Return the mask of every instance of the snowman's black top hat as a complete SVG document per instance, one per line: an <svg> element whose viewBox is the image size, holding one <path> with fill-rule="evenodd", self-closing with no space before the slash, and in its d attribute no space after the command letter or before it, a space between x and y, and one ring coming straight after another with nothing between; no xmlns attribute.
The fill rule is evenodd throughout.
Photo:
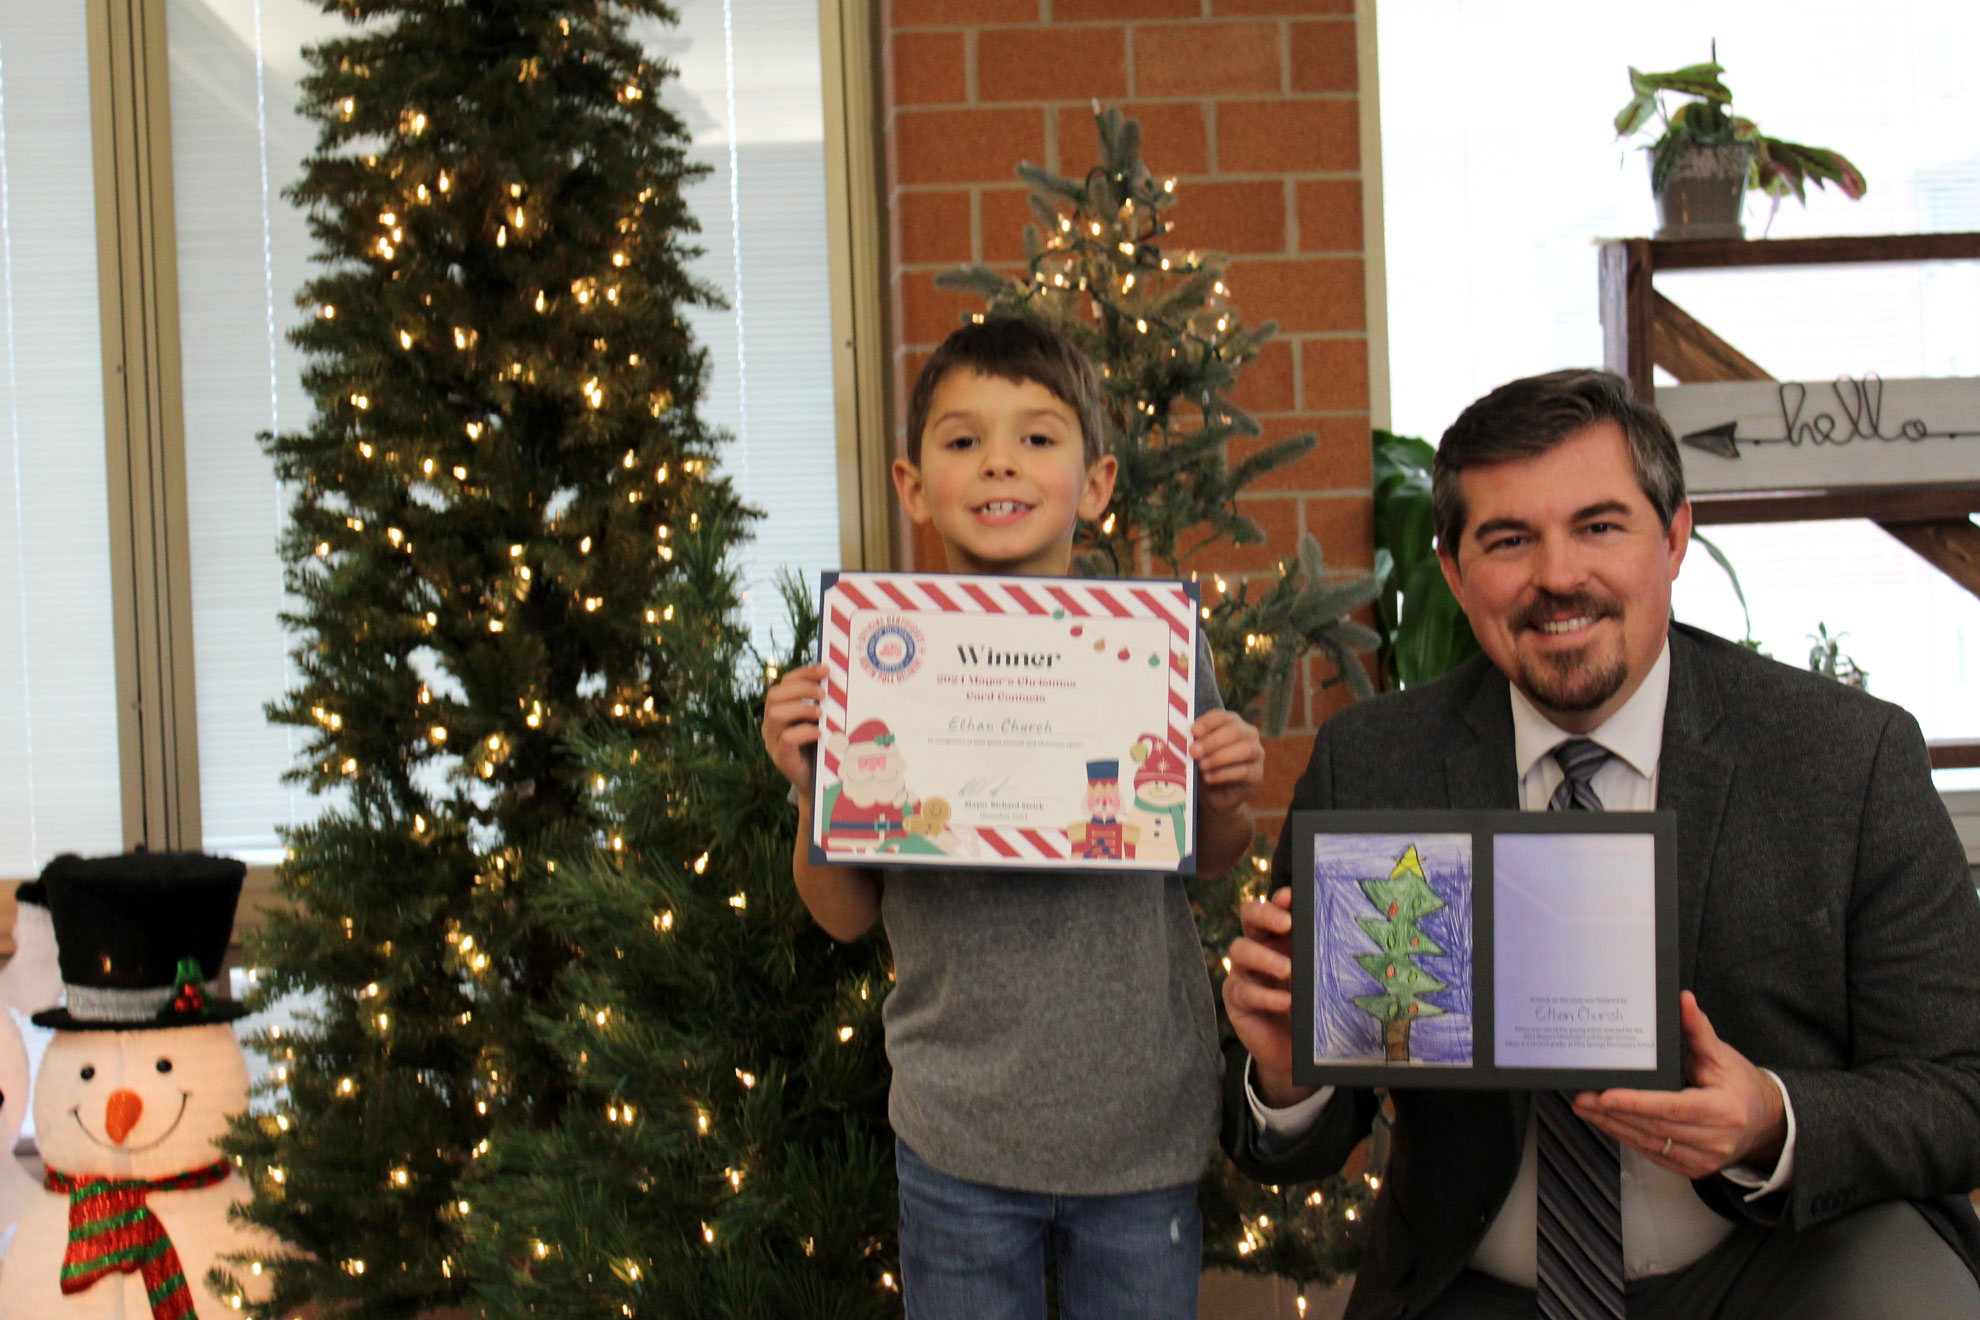
<svg viewBox="0 0 1980 1320"><path fill-rule="evenodd" d="M32 1015L33 1023L64 1030L124 1030L198 1026L235 1020L246 1012L242 1004L220 997L218 981L246 868L240 861L194 853L140 852L104 858L57 857L42 872L67 1003Z"/></svg>

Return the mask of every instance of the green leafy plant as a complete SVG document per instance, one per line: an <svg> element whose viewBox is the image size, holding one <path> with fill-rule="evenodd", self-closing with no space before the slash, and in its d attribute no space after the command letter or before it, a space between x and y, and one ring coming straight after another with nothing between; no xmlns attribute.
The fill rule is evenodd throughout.
<svg viewBox="0 0 1980 1320"><path fill-rule="evenodd" d="M1847 158L1832 150L1790 142L1761 134L1752 120L1731 113L1732 94L1722 80L1723 69L1715 60L1661 73L1644 73L1632 66L1629 70L1633 96L1614 117L1617 138L1627 138L1657 123L1663 127L1659 137L1646 148L1652 155L1652 188L1661 190L1687 149L1742 145L1750 151L1748 185L1768 194L1776 204L1790 192L1805 205L1807 184L1812 181L1818 188L1832 182L1851 200L1860 199L1868 188L1863 175ZM1673 110L1665 107L1664 94L1689 98Z"/></svg>
<svg viewBox="0 0 1980 1320"><path fill-rule="evenodd" d="M1378 429L1373 432L1374 515L1376 540L1375 571L1381 587L1376 602L1379 669L1386 687L1406 687L1436 678L1479 650L1478 642L1444 577L1436 554L1430 473L1436 450L1426 441Z"/></svg>
<svg viewBox="0 0 1980 1320"><path fill-rule="evenodd" d="M1840 643L1847 633L1829 634L1825 623L1818 622L1817 632L1807 635L1812 644L1809 654L1808 664L1811 671L1861 690L1867 690L1867 671L1863 669L1847 654L1841 651Z"/></svg>

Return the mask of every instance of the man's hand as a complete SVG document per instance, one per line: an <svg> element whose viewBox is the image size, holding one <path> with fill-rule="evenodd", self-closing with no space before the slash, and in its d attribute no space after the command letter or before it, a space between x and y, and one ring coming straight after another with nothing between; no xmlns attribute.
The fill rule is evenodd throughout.
<svg viewBox="0 0 1980 1320"><path fill-rule="evenodd" d="M779 771L798 789L800 797L809 799L813 786L813 746L820 739L819 705L824 696L827 665L817 664L789 670L768 692L761 731L766 750Z"/></svg>
<svg viewBox="0 0 1980 1320"><path fill-rule="evenodd" d="M1655 1164L1694 1180L1736 1165L1746 1165L1764 1175L1777 1163L1786 1139L1786 1119L1781 1093L1771 1078L1717 1036L1691 991L1681 994L1681 1024L1687 1051L1687 1089L1671 1092L1619 1089L1577 1095L1575 1113L1601 1130L1648 1156Z"/></svg>
<svg viewBox="0 0 1980 1320"><path fill-rule="evenodd" d="M1266 901L1248 900L1239 911L1244 935L1231 945L1228 954L1230 970L1223 984L1223 998L1236 1034L1254 1059L1253 1085L1258 1098L1270 1108L1284 1108L1313 1094L1313 1088L1295 1084L1291 1079L1290 974L1291 889L1280 888Z"/></svg>
<svg viewBox="0 0 1980 1320"><path fill-rule="evenodd" d="M1205 714L1192 725L1190 752L1199 767L1201 807L1224 816L1242 809L1263 777L1265 758L1259 731L1234 712L1221 710Z"/></svg>

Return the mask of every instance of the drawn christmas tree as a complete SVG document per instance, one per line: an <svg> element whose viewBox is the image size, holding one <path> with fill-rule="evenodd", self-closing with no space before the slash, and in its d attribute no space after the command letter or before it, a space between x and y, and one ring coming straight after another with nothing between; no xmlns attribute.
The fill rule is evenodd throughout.
<svg viewBox="0 0 1980 1320"><path fill-rule="evenodd" d="M1413 843L1399 858L1387 879L1364 878L1359 885L1382 916L1356 918L1381 951L1355 954L1356 960L1382 987L1383 993L1355 997L1356 1006L1382 1023L1386 1062L1407 1062L1410 1058L1410 1033L1412 1022L1441 1014L1446 1011L1423 997L1447 989L1446 984L1419 966L1418 959L1447 953L1420 927L1422 919L1446 906L1429 885Z"/></svg>

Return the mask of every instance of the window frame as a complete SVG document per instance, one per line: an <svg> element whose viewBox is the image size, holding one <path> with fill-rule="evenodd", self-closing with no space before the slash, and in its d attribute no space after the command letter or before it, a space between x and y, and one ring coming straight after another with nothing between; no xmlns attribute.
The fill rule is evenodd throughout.
<svg viewBox="0 0 1980 1320"><path fill-rule="evenodd" d="M86 0L104 408L122 847L196 851L203 842L194 664L192 598L166 0ZM891 506L883 233L875 16L866 0L818 0L823 74L836 442L842 474L840 505L841 551L847 567L890 567ZM274 893L273 867L250 867L235 932L253 924ZM11 952L13 885L0 885L0 953Z"/></svg>

